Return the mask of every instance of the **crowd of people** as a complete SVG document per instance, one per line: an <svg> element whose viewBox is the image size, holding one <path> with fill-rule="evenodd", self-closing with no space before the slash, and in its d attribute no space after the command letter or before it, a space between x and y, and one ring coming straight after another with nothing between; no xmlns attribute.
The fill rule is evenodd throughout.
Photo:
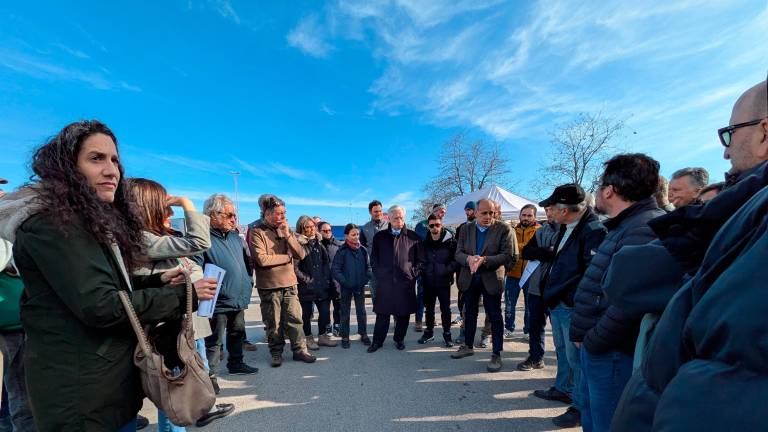
<svg viewBox="0 0 768 432"><path fill-rule="evenodd" d="M318 217L300 216L293 230L286 219L286 203L274 193L259 198L260 217L240 233L233 201L222 193L210 196L199 213L188 198L170 196L162 185L149 179L126 178L113 132L97 120L73 122L37 150L31 160L34 182L0 198L0 349L3 355L3 409L0 413L0 429L15 431L136 431L147 424L137 415L145 395L134 359L137 340L117 292L125 292L158 351L173 354L190 282L194 305L215 300L210 316L192 318L195 347L216 394L224 356L228 374L256 374L258 369L244 362L243 350L255 350L245 333L245 310L256 287L272 367L281 367L287 336L294 362L314 363L313 350L335 347L350 348L350 314L354 299L359 340L371 354L383 348L394 317L393 347L402 351L413 314L420 345L434 342L438 303L443 346L458 347L449 357L459 360L474 355L474 348L491 346L487 372L502 371L504 342L514 335L517 300L524 295L524 331L529 356L515 367L522 372L544 368L545 328L549 317L557 361L553 386L533 391L532 396L568 404L566 411L552 420L557 427L581 427L586 431L709 430L762 430L764 401L768 399L768 324L759 318L768 305L759 274L768 252L768 89L765 81L747 90L735 103L729 125L717 131L731 168L724 182L711 184L705 168L678 169L668 181L660 175L660 163L643 153L619 154L607 160L593 194L576 184L561 184L540 204L547 216L539 222L536 205L523 206L515 223L502 220L500 204L488 198L465 204L467 220L455 229L444 224L445 206L436 203L428 217L409 228L405 207L369 203L370 221L361 226L346 224L343 240L334 238L330 224ZM234 404L215 404L195 423L200 428L235 411ZM160 431L185 430L160 409L157 420ZM366 313L366 289L370 292L375 320L370 338ZM183 209L184 232L171 227L172 208ZM452 322L451 289L455 282L459 292L458 317ZM167 374L177 376L180 364L167 354ZM207 274L209 264L226 271L222 280ZM486 316L476 343L480 300ZM452 324L461 326L457 339L452 338Z"/></svg>

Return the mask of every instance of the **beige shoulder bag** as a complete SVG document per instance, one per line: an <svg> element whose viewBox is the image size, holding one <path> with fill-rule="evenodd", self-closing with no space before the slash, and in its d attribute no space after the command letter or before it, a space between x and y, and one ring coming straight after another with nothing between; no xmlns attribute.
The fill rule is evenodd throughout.
<svg viewBox="0 0 768 432"><path fill-rule="evenodd" d="M196 350L192 324L192 284L186 272L186 307L176 345L178 354L183 366L179 374L176 375L164 365L163 357L150 343L141 325L127 293L119 290L119 295L138 340L138 344L134 353L134 364L139 368L143 390L147 396L157 407L163 411L174 425L185 426L193 424L210 410L215 403L216 398L212 384L203 362Z"/></svg>

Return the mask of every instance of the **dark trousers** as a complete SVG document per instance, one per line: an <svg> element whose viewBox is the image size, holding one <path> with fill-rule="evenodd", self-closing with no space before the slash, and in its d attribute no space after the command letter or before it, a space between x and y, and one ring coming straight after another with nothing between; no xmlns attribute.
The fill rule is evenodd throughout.
<svg viewBox="0 0 768 432"><path fill-rule="evenodd" d="M479 301L482 294L485 312L491 323L491 329L493 353L498 355L503 349L503 338L504 326L501 308L502 294L493 295L489 294L485 288L481 280L473 278L471 285L465 292L465 345L469 347L473 347L477 324L477 320L479 311Z"/></svg>
<svg viewBox="0 0 768 432"><path fill-rule="evenodd" d="M416 310L415 317L416 322L422 322L424 314L425 307L424 298L424 287L423 283L420 278L417 282Z"/></svg>
<svg viewBox="0 0 768 432"><path fill-rule="evenodd" d="M318 312L318 336L324 334L325 334L326 328L330 321L330 299L325 300L305 301L300 301L302 311L303 329L305 336L312 336L311 323L311 317L313 304L317 306Z"/></svg>
<svg viewBox="0 0 768 432"><path fill-rule="evenodd" d="M451 324L450 295L450 286L432 286L424 284L423 294L424 296L424 303L426 315L426 332L432 335L435 323L435 310L436 300L440 301L441 320L444 334L450 332Z"/></svg>
<svg viewBox="0 0 768 432"><path fill-rule="evenodd" d="M332 299L333 310L332 314L333 322L334 325L339 325L340 323L340 298L337 296Z"/></svg>
<svg viewBox="0 0 768 432"><path fill-rule="evenodd" d="M464 293L460 290L458 290L457 303L459 314L463 319L464 316Z"/></svg>
<svg viewBox="0 0 768 432"><path fill-rule="evenodd" d="M230 367L243 363L243 341L245 333L245 329L244 310L219 313L215 313L210 320L212 335L205 338L207 360L210 368L210 374L213 376L217 375L220 362L220 354L223 342L226 340L226 344L228 355L227 362L227 366Z"/></svg>
<svg viewBox="0 0 768 432"><path fill-rule="evenodd" d="M402 342L406 334L410 319L410 315L404 315L400 316L384 314L378 314L377 312L374 330L373 343L380 345L382 345L386 339L390 324L390 317L393 316L395 321L395 328L393 338L394 341L398 342Z"/></svg>
<svg viewBox="0 0 768 432"><path fill-rule="evenodd" d="M8 430L19 432L31 432L36 431L31 410L29 403L25 379L25 371L23 362L25 339L25 334L20 331L0 333L0 351L3 355L3 392L6 397L8 412L6 426L11 426ZM0 424L1 429L4 424Z"/></svg>
<svg viewBox="0 0 768 432"><path fill-rule="evenodd" d="M544 338L546 322L546 316L547 308L541 296L533 295L527 295L527 304L529 336L529 355L532 360L537 361L542 359L545 351Z"/></svg>
<svg viewBox="0 0 768 432"><path fill-rule="evenodd" d="M365 298L364 289L358 292L346 291L342 291L340 302L341 304L341 316L339 333L342 339L349 339L350 327L351 303L354 298L358 329L358 334L367 336L367 319L365 305Z"/></svg>

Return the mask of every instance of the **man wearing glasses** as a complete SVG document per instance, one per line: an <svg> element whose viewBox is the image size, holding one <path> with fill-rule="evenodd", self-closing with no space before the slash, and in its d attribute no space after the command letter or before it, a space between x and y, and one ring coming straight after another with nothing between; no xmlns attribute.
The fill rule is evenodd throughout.
<svg viewBox="0 0 768 432"><path fill-rule="evenodd" d="M724 158L730 160L732 168L726 176L726 181L729 186L741 180L756 170L759 165L768 159L768 116L766 112L766 104L768 104L768 92L764 81L745 92L737 101L734 106L731 117L730 125L717 130L722 145L725 147Z"/></svg>
<svg viewBox="0 0 768 432"><path fill-rule="evenodd" d="M212 378L215 384L221 358L220 354L225 338L228 355L227 366L230 374L255 374L259 369L243 363L243 341L245 337L245 326L244 311L249 304L253 286L250 265L242 242L236 230L236 216L232 202L226 195L214 194L204 202L203 213L210 217L210 229L211 247L195 260L202 266L211 263L225 270L225 275L221 285L213 316L210 320L212 335L205 339L207 357Z"/></svg>
<svg viewBox="0 0 768 432"><path fill-rule="evenodd" d="M768 90L765 80L745 92L734 105L730 125L718 130L720 141L726 147L724 156L732 165L724 190L704 205L690 205L648 223L661 239L656 250L633 249L620 251L626 266L614 268L624 282L607 286L606 296L621 298L625 310L648 318L656 315L655 330L639 341L636 350L641 352L640 367L629 381L614 415L610 429L618 432L654 430L761 430L765 428L766 371L764 359L768 352L754 335L766 335L765 319L760 319L764 310L765 282L761 277L766 255L766 186L768 181ZM717 400L729 400L744 398L738 409L709 409ZM664 275L659 268L670 268L670 263L679 265L679 275L674 279ZM653 268L655 272L639 271L629 274L640 259L644 269ZM683 274L689 274L687 283L683 284ZM670 288L659 292L666 284Z"/></svg>

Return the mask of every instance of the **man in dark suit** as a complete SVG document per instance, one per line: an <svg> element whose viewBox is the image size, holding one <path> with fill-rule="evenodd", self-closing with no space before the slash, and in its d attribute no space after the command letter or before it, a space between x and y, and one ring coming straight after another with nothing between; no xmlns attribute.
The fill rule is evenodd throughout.
<svg viewBox="0 0 768 432"><path fill-rule="evenodd" d="M473 355L473 344L477 323L479 300L483 295L485 312L491 318L493 354L487 368L489 372L498 372L502 369L501 353L503 345L503 319L501 309L501 302L504 285L505 266L511 268L518 259L517 241L511 227L504 222L495 220L494 206L491 200L482 199L477 202L477 217L475 222L466 225L459 235L455 258L461 267L458 280L459 290L464 293L465 305L465 342L451 358L458 359Z"/></svg>

